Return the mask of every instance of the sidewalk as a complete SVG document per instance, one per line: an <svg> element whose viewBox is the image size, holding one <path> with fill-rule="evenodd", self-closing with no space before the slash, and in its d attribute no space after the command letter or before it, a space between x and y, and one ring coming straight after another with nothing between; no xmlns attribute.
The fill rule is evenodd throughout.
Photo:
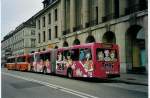
<svg viewBox="0 0 150 98"><path fill-rule="evenodd" d="M143 85L148 86L148 75L134 74L129 74L123 73L125 74L121 74L120 77L112 79L115 80L126 83L131 84Z"/></svg>

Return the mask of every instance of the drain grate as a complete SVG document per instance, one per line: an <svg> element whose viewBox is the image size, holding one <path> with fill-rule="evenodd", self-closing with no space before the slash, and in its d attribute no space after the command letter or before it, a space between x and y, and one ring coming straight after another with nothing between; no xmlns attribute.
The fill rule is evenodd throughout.
<svg viewBox="0 0 150 98"><path fill-rule="evenodd" d="M43 85L38 83L32 82L19 82L15 83L11 83L10 85L15 88L17 89L21 89L28 88L36 87L45 86Z"/></svg>

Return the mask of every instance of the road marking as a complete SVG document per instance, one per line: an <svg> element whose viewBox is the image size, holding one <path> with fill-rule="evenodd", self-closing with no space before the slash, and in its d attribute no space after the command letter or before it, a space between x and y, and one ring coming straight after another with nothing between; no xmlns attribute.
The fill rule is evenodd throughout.
<svg viewBox="0 0 150 98"><path fill-rule="evenodd" d="M23 77L18 75L14 75L9 73L2 72L2 74L3 74L17 78L22 79L28 81L35 82L46 86L51 88L59 90L63 92L69 93L80 97L83 98L100 98L92 95L91 95L81 92L67 88L57 85L45 82L37 80L30 78Z"/></svg>

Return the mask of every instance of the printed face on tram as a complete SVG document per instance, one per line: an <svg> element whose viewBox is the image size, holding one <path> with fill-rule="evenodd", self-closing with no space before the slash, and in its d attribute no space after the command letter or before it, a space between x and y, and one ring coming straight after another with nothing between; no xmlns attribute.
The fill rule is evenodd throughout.
<svg viewBox="0 0 150 98"><path fill-rule="evenodd" d="M80 49L79 59L80 61L91 60L92 58L91 50L89 49L82 49L81 51Z"/></svg>
<svg viewBox="0 0 150 98"><path fill-rule="evenodd" d="M69 51L67 54L67 59L70 60L71 58L71 53Z"/></svg>
<svg viewBox="0 0 150 98"><path fill-rule="evenodd" d="M87 59L90 59L91 58L91 54L89 53L87 53L86 56Z"/></svg>
<svg viewBox="0 0 150 98"><path fill-rule="evenodd" d="M98 55L98 60L103 61L104 59L104 53L101 51L99 51L97 55Z"/></svg>
<svg viewBox="0 0 150 98"><path fill-rule="evenodd" d="M62 55L60 51L58 54L58 59L56 60L61 61L62 59Z"/></svg>
<svg viewBox="0 0 150 98"><path fill-rule="evenodd" d="M97 60L102 61L115 61L116 59L116 53L115 52L117 51L113 50L111 50L105 49L107 50L102 49L98 49L97 52L96 56L97 54Z"/></svg>

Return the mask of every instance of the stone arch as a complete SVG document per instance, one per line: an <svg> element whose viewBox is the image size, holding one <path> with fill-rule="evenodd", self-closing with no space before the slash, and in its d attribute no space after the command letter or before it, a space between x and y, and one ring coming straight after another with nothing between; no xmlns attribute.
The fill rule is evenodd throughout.
<svg viewBox="0 0 150 98"><path fill-rule="evenodd" d="M54 48L54 49L58 49L58 48L57 44Z"/></svg>
<svg viewBox="0 0 150 98"><path fill-rule="evenodd" d="M76 38L73 42L73 45L80 45L80 40Z"/></svg>
<svg viewBox="0 0 150 98"><path fill-rule="evenodd" d="M96 42L94 36L90 35L86 38L86 43L89 43Z"/></svg>
<svg viewBox="0 0 150 98"><path fill-rule="evenodd" d="M69 45L67 41L64 41L63 43L63 47L68 47Z"/></svg>
<svg viewBox="0 0 150 98"><path fill-rule="evenodd" d="M38 53L39 52L42 50L38 49Z"/></svg>
<svg viewBox="0 0 150 98"><path fill-rule="evenodd" d="M130 26L126 33L125 37L126 39L125 43L126 57L127 68L127 72L136 73L144 73L145 71L146 61L147 63L146 58L145 42L145 33L143 27L139 25L133 25L131 26Z"/></svg>
<svg viewBox="0 0 150 98"><path fill-rule="evenodd" d="M43 48L42 51L45 51L47 49Z"/></svg>
<svg viewBox="0 0 150 98"><path fill-rule="evenodd" d="M36 51L31 51L31 53L34 53Z"/></svg>
<svg viewBox="0 0 150 98"><path fill-rule="evenodd" d="M102 41L104 43L116 43L116 37L114 33L115 32L110 31L106 32L103 36Z"/></svg>

